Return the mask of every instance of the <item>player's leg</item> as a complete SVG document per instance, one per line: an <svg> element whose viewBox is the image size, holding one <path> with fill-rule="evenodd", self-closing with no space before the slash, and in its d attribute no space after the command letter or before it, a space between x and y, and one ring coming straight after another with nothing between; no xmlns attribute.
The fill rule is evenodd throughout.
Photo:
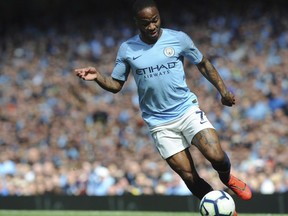
<svg viewBox="0 0 288 216"><path fill-rule="evenodd" d="M193 144L197 147L207 160L209 160L213 167L219 174L220 179L223 183L227 183L229 180L230 176L230 172L231 166L230 161L228 157L222 149L218 136L215 130L216 129L208 128L202 130L195 135L192 141Z"/></svg>
<svg viewBox="0 0 288 216"><path fill-rule="evenodd" d="M180 152L175 154L168 158L166 160L169 165L183 180L187 186L188 188L192 193L194 195L201 200L205 194L206 194L212 190L213 190L211 186L205 181L201 178L200 177L195 168L193 160L189 151L189 148L186 148L186 149Z"/></svg>
<svg viewBox="0 0 288 216"><path fill-rule="evenodd" d="M160 126L154 128L150 131L154 141L155 145L163 159L165 159L172 169L180 176L187 186L191 193L200 199L207 193L212 190L211 186L201 178L199 176L195 168L189 149L191 145L191 137L188 138L188 140L183 136L183 132L181 128L185 125L186 118L192 115L188 113L176 121Z"/></svg>
<svg viewBox="0 0 288 216"><path fill-rule="evenodd" d="M206 128L197 133L192 140L192 142L200 151L204 155L207 160L209 160L215 170L217 171L222 182L227 186L237 195L244 200L248 200L251 199L252 195L251 191L247 185L243 182L232 175L230 173L231 168L231 164L229 159L227 155L223 150L220 143L216 130L211 128Z"/></svg>

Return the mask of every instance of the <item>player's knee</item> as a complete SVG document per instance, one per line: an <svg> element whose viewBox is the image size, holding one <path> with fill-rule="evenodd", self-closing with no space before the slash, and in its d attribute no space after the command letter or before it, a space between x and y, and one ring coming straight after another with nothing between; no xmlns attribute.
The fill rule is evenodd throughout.
<svg viewBox="0 0 288 216"><path fill-rule="evenodd" d="M220 171L225 171L230 169L231 165L230 160L227 155L228 154L222 153L224 154L220 156L216 156L211 162L212 165L215 170Z"/></svg>
<svg viewBox="0 0 288 216"><path fill-rule="evenodd" d="M213 151L212 156L210 160L211 163L214 164L224 163L226 162L226 158L224 152L214 152Z"/></svg>

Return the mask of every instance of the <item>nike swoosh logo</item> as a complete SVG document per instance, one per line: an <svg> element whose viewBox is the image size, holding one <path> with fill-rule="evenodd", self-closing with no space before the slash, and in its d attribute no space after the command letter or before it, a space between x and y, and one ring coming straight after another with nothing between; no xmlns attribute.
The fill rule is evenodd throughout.
<svg viewBox="0 0 288 216"><path fill-rule="evenodd" d="M238 189L242 191L245 191L246 187L246 184L244 184L244 187L240 187L235 185L231 185L230 188L233 188Z"/></svg>
<svg viewBox="0 0 288 216"><path fill-rule="evenodd" d="M204 122L200 122L200 124L203 124L207 122L208 121L202 121Z"/></svg>
<svg viewBox="0 0 288 216"><path fill-rule="evenodd" d="M135 60L142 56L143 55L138 55L140 56L133 57L133 60Z"/></svg>

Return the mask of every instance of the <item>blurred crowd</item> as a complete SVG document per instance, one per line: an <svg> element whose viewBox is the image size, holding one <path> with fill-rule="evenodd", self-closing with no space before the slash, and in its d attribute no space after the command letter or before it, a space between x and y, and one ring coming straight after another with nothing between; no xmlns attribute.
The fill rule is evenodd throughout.
<svg viewBox="0 0 288 216"><path fill-rule="evenodd" d="M73 74L73 69L88 66L95 66L108 76L113 68L117 51L121 42L137 33L135 27L130 23L107 19L100 27L94 21L81 18L77 21L69 21L43 29L32 25L7 28L0 38L0 196L16 195L21 196L51 194L102 196L127 194L138 195L162 194L167 195L189 195L190 193L182 181L168 166L155 149L147 127L143 121L139 110L136 86L131 75L120 93L114 94L104 91L94 83L80 80ZM254 192L264 194L283 193L288 191L288 16L278 16L276 11L263 12L260 7L254 6L245 14L230 13L198 19L185 8L178 14L178 19L171 19L163 12L163 26L185 31L193 38L195 44L214 64L230 89L236 94L236 106L231 108L222 106L217 91L197 70L195 66L185 62L188 84L198 97L201 107L218 131L223 147L230 157L232 164L232 172L238 177L246 181ZM193 145L191 151L200 175L216 189L227 189L218 179L217 174Z"/></svg>

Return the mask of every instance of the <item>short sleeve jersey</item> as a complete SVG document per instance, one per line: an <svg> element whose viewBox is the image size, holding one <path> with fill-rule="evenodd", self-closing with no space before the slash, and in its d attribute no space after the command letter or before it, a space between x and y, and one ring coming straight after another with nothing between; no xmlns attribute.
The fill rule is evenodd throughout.
<svg viewBox="0 0 288 216"><path fill-rule="evenodd" d="M174 120L183 115L188 108L195 104L196 95L189 89L186 82L184 69L183 65L184 57L188 59L191 63L196 64L200 63L203 57L202 53L197 49L192 40L185 32L168 29L162 29L162 34L155 44L147 44L141 40L139 34L122 43L118 51L115 66L112 73L112 77L117 80L126 81L130 72L132 72L138 89L139 104L144 121L151 127L157 126Z"/></svg>

